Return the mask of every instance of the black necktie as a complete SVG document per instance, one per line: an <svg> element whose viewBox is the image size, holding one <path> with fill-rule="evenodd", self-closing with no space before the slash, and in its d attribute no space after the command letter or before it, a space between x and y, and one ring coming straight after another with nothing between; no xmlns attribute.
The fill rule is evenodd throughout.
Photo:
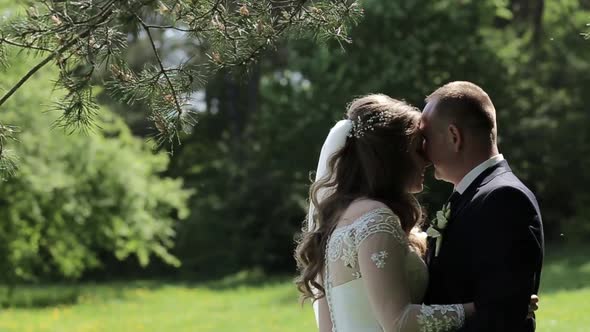
<svg viewBox="0 0 590 332"><path fill-rule="evenodd" d="M452 208L454 206L456 205L456 204L459 200L461 196L458 192L454 190L453 192L447 201L447 203L450 203Z"/></svg>

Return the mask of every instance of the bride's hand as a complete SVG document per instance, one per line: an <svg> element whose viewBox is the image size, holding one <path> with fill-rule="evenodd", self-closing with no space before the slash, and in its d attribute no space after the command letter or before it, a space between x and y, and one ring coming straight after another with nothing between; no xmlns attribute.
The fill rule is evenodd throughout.
<svg viewBox="0 0 590 332"><path fill-rule="evenodd" d="M534 313L539 309L539 304L538 306L539 301L539 297L535 294L534 293L531 297L529 305L528 313L527 318L532 318L534 317Z"/></svg>

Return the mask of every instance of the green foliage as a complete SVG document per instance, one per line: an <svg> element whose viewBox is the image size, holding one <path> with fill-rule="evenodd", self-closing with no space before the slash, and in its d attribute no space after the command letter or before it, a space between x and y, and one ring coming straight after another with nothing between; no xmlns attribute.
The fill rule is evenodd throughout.
<svg viewBox="0 0 590 332"><path fill-rule="evenodd" d="M590 201L590 196L586 189L590 183L586 170L590 165L590 152L588 123L590 119L586 108L590 100L585 88L589 83L590 64L587 60L590 56L590 50L580 33L584 29L590 9L583 1L572 0L560 2L546 2L541 28L536 29L525 22L514 22L510 28L496 32L489 30L485 32L492 47L496 49L505 69L501 76L506 77L505 86L499 86L492 96L498 110L501 147L509 158L514 169L532 188L539 198L544 218L545 230L549 240L557 240L562 236L571 241L578 241L587 237L590 232L587 221L590 217L586 202Z"/></svg>
<svg viewBox="0 0 590 332"><path fill-rule="evenodd" d="M170 172L183 175L188 186L197 188L190 205L195 213L179 228L178 253L185 264L184 268L194 272L205 272L209 275L231 271L247 266L258 266L274 270L283 270L292 268L291 253L294 241L293 235L300 229L305 204L308 181L308 170L315 158L307 143L314 127L312 122L316 116L325 117L330 115L303 108L293 109L291 103L311 92L299 83L293 73L287 71L262 77L260 84L261 102L258 109L241 122L235 116L229 103L222 99L225 91L224 86L210 88L210 96L220 96L219 114L212 111L201 115L199 127L174 156ZM248 87L242 86L236 104L237 112L247 114ZM287 82L282 86L278 81Z"/></svg>
<svg viewBox="0 0 590 332"><path fill-rule="evenodd" d="M174 224L188 215L186 203L191 191L183 189L181 180L160 177L161 173L166 170L169 156L163 153L153 154L153 146L133 137L122 120L105 109L101 110L101 117L97 120L102 130L68 135L61 130L51 128L60 114L39 112L43 106L56 97L44 86L54 75L48 70L37 76L23 92L10 100L0 117L1 123L12 123L24 129L17 135L18 141L10 143L9 147L19 155L19 168L16 175L5 180L0 187L0 281L10 283L56 277L77 278L88 269L99 267L105 254L114 255L121 260L133 254L144 267L154 256L174 266L180 265L178 259L169 253L175 235ZM15 70L25 71L30 60L15 64ZM0 83L0 87L9 86L12 76L5 76Z"/></svg>

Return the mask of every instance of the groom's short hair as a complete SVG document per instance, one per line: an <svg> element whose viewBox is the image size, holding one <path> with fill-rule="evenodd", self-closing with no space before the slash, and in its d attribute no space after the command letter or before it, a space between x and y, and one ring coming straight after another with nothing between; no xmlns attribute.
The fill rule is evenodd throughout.
<svg viewBox="0 0 590 332"><path fill-rule="evenodd" d="M495 144L497 139L496 118L496 114L494 106L488 94L481 88L473 83L465 81L454 81L446 84L435 91L426 98L426 102L436 101L435 108L436 112L453 122L460 128L468 131L475 137L485 140L485 143L490 143Z"/></svg>

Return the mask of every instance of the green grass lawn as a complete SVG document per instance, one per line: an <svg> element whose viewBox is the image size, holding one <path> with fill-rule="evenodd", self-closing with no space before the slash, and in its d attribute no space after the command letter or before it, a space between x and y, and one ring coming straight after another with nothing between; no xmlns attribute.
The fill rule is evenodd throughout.
<svg viewBox="0 0 590 332"><path fill-rule="evenodd" d="M220 281L197 284L152 281L102 284L98 285L87 284L76 286L43 286L20 288L10 308L0 311L0 332L48 331L79 332L101 331L116 332L143 331L168 331L172 332L195 331L282 331L314 331L315 325L310 307L300 308L297 299L297 293L288 278L265 278L255 273L243 273ZM550 251L548 257L544 274L541 296L541 308L538 314L538 331L590 331L590 258L584 257L584 249Z"/></svg>
<svg viewBox="0 0 590 332"><path fill-rule="evenodd" d="M173 332L204 331L311 331L315 325L310 307L303 309L297 304L297 294L288 278L272 278L268 281L257 275L243 273L221 281L194 285L175 282L144 282L114 283L103 285L84 285L76 287L57 286L47 287L27 287L18 294L16 308L6 309L0 312L0 331L5 332L49 331L80 332L102 331L115 332L144 331L169 331ZM64 301L62 305L45 306L52 301Z"/></svg>
<svg viewBox="0 0 590 332"><path fill-rule="evenodd" d="M538 331L545 332L561 331L584 332L590 331L590 275L590 246L565 249L548 249L542 280L541 291L541 305L538 315Z"/></svg>

